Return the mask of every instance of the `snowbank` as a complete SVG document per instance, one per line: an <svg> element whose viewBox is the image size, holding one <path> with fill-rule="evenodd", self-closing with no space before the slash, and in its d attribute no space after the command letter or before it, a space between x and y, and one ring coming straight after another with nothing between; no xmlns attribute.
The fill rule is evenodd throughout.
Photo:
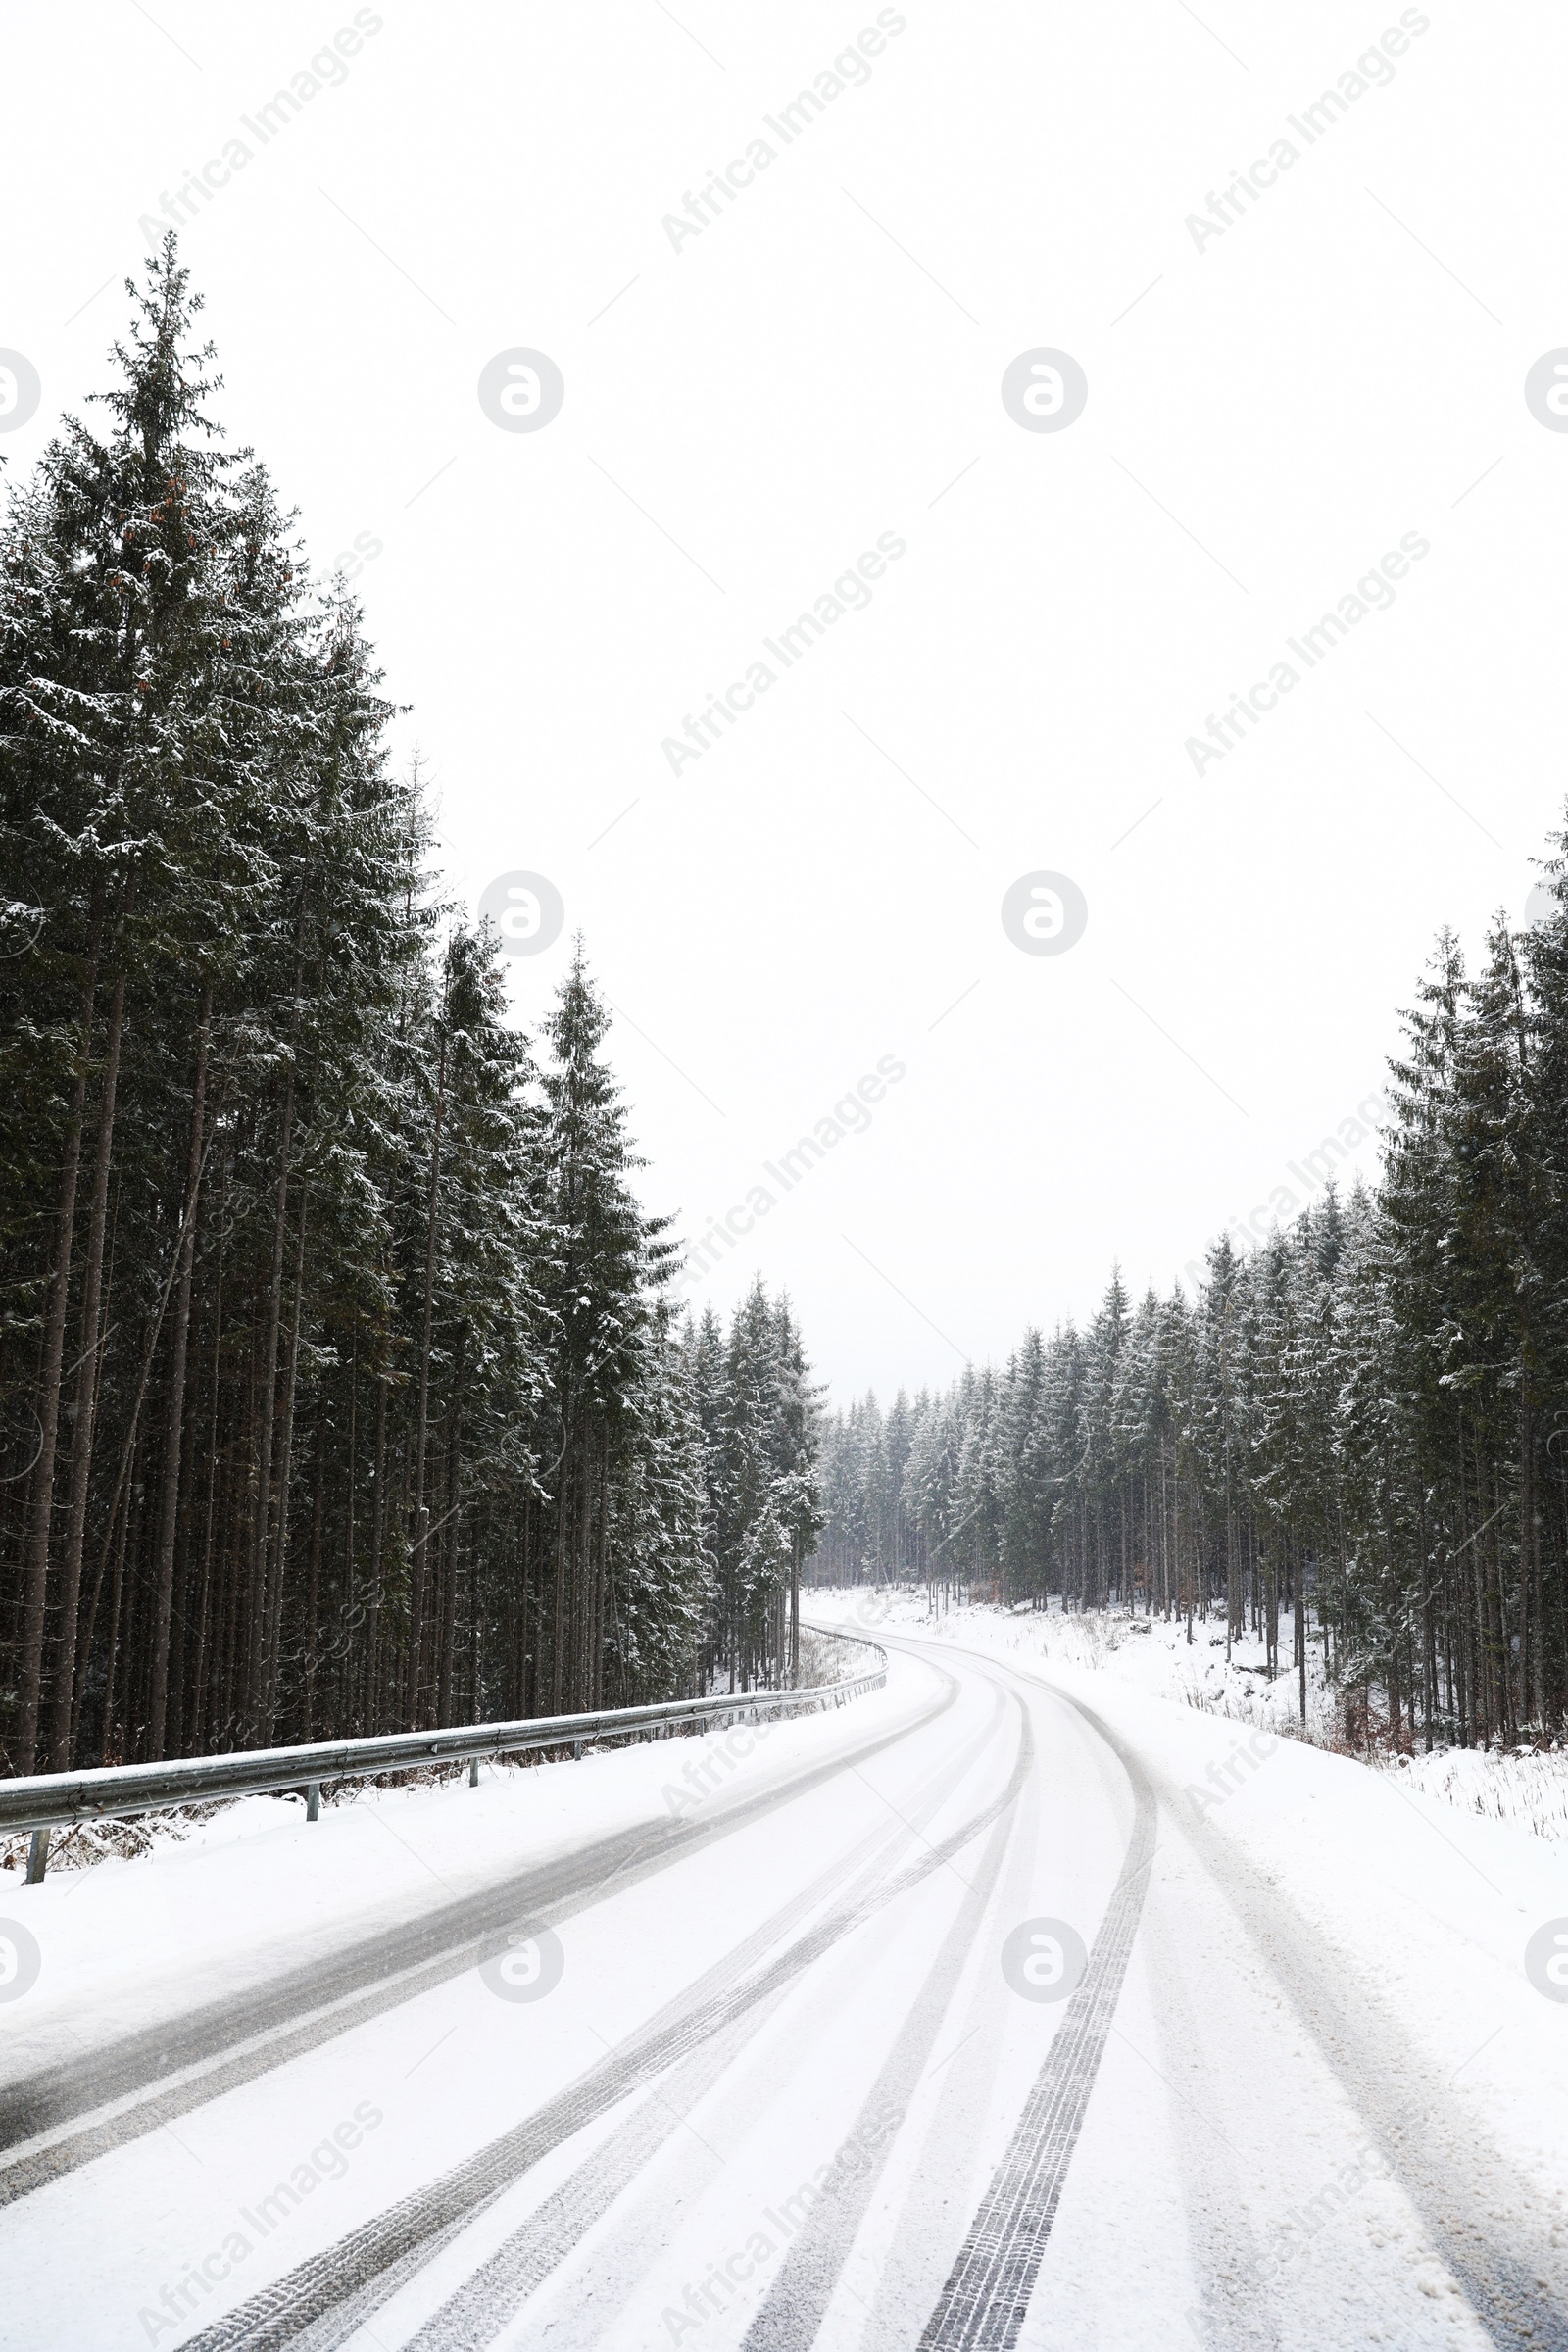
<svg viewBox="0 0 1568 2352"><path fill-rule="evenodd" d="M1054 1599L1045 1611L971 1603L931 1611L922 1592L876 1587L812 1590L802 1602L818 1619L874 1633L879 1624L945 1639L1023 1664L1069 1668L1128 1686L1145 1694L1223 1716L1273 1735L1344 1753L1336 1737L1335 1698L1325 1673L1321 1642L1309 1641L1306 1718L1302 1725L1298 1673L1286 1652L1277 1679L1268 1680L1260 1641L1250 1635L1234 1644L1228 1661L1223 1622L1195 1620L1189 1644L1185 1619L1172 1622L1120 1611L1064 1612ZM1568 1842L1568 1756L1558 1747L1546 1753L1445 1749L1409 1757L1375 1753L1356 1759L1396 1775L1402 1785L1492 1820L1517 1822L1547 1840Z"/></svg>

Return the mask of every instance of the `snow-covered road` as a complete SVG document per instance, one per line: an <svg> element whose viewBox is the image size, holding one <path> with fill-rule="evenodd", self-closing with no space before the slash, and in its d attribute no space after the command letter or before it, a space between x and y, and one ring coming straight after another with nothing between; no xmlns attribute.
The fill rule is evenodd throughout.
<svg viewBox="0 0 1568 2352"><path fill-rule="evenodd" d="M0 1894L39 1950L37 1982L0 2009L0 2342L31 2352L145 2345L624 2348L1019 2346L1567 2347L1568 2010L1528 1981L1524 1946L1568 1899L1553 1850L1509 1825L1467 1819L1349 1763L1079 1675L900 1630L886 1690L823 1718L416 1790L331 1808L308 1830L298 1809L257 1799L189 1844Z"/></svg>

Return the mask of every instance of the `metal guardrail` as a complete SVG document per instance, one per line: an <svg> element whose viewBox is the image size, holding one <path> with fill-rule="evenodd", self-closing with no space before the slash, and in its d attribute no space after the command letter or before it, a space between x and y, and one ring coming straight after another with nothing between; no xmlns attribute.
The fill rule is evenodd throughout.
<svg viewBox="0 0 1568 2352"><path fill-rule="evenodd" d="M879 1644L824 1627L811 1627L813 1632L875 1651L878 1665L864 1673L820 1687L718 1694L647 1706L454 1728L0 1780L0 1837L31 1833L26 1879L32 1885L43 1879L52 1830L220 1798L303 1788L307 1791L307 1820L317 1821L321 1785L443 1763L469 1761L469 1786L478 1786L478 1763L489 1756L570 1746L578 1758L586 1744L611 1740L656 1737L703 1723L798 1715L844 1703L886 1684L887 1658Z"/></svg>

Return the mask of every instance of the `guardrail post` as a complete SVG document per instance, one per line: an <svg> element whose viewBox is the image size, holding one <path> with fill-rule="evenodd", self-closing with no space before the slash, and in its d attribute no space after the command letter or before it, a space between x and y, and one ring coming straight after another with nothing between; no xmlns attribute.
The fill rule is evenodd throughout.
<svg viewBox="0 0 1568 2352"><path fill-rule="evenodd" d="M307 1811L306 1818L308 1823L315 1823L318 1818L320 1783L313 1781L307 1784Z"/></svg>
<svg viewBox="0 0 1568 2352"><path fill-rule="evenodd" d="M470 1760L469 1781L469 1787L476 1788L479 1785L479 1758L475 1756Z"/></svg>
<svg viewBox="0 0 1568 2352"><path fill-rule="evenodd" d="M39 1884L44 1880L50 1837L50 1828L34 1828L30 1834L25 1883L30 1885Z"/></svg>
<svg viewBox="0 0 1568 2352"><path fill-rule="evenodd" d="M580 1760L583 1752L583 1741L580 1738L573 1740L573 1760Z"/></svg>

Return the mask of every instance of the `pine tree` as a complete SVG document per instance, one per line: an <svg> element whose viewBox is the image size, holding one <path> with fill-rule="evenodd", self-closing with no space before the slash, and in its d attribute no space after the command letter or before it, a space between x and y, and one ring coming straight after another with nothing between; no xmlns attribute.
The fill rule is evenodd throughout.
<svg viewBox="0 0 1568 2352"><path fill-rule="evenodd" d="M607 1023L580 949L535 1052L508 1018L498 942L463 926L433 872L420 764L394 776L386 744L392 712L360 612L339 580L318 589L263 466L220 446L212 354L190 338L197 305L171 241L149 267L98 432L68 422L0 527L0 1730L14 1770L598 1703L704 1687L730 1629L717 1603L706 1499L728 1407L721 1340L711 1384L670 1320L664 1222L638 1205L622 1098L601 1054ZM784 1591L816 1535L816 1402L792 1318L770 1307L762 1480L746 1579L770 1594L760 1635L741 1627L751 1676L786 1670Z"/></svg>

